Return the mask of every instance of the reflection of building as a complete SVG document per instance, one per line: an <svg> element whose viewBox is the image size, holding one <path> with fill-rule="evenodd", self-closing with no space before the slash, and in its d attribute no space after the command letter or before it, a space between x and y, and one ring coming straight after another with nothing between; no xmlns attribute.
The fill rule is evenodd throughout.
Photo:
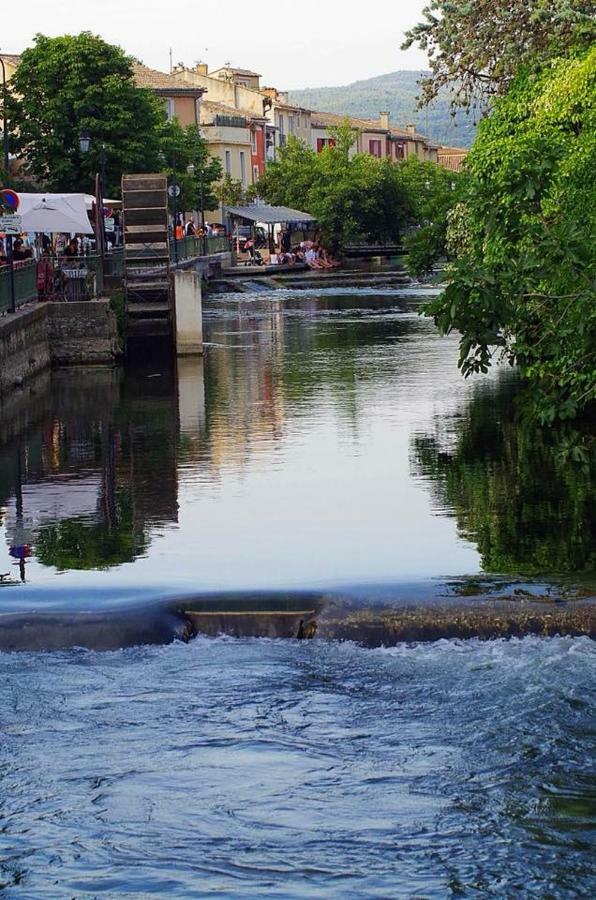
<svg viewBox="0 0 596 900"><path fill-rule="evenodd" d="M54 372L46 395L44 413L21 434L0 447L0 501L8 508L5 517L8 544L31 544L44 563L74 568L92 568L129 561L145 549L153 529L178 521L177 482L178 413L174 380L166 374L157 379L132 376L125 381L120 371L104 369L79 373L72 370Z"/></svg>
<svg viewBox="0 0 596 900"><path fill-rule="evenodd" d="M207 439L210 465L215 473L229 465L238 466L244 465L254 453L269 449L280 442L285 424L285 407L282 382L278 375L283 351L283 315L280 311L267 316L257 317L243 316L235 322L237 329L230 329L231 321L226 320L222 333L218 332L216 324L212 324L212 339L222 347L208 356L206 370L206 381L217 390L207 407Z"/></svg>

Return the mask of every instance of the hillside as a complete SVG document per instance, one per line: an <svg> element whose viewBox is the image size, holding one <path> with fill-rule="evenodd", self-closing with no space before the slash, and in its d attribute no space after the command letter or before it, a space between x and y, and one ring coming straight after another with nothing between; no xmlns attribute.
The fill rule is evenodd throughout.
<svg viewBox="0 0 596 900"><path fill-rule="evenodd" d="M454 146L469 147L474 140L475 128L471 117L460 111L455 120L451 117L447 96L440 97L430 108L421 111L416 109L416 99L419 92L418 83L421 73L417 71L401 70L339 87L327 87L289 91L290 102L309 108L364 118L377 118L380 111L390 111L393 124L402 126L408 123L415 123L419 131L438 143Z"/></svg>

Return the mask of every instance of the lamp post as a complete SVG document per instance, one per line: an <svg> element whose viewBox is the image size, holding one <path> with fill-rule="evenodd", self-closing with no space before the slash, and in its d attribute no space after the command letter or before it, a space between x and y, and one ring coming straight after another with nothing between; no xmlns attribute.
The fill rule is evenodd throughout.
<svg viewBox="0 0 596 900"><path fill-rule="evenodd" d="M95 193L96 197L96 243L100 256L102 281L105 273L105 246L106 246L104 217L103 214L106 158L105 151L105 144L100 144L99 159L99 172L95 175L96 187ZM79 140L79 148L82 154L88 153L91 146L91 139L88 131L85 130L80 133Z"/></svg>
<svg viewBox="0 0 596 900"><path fill-rule="evenodd" d="M2 71L3 133L3 161L4 177L7 187L9 182L9 140L7 110L8 96L6 72L4 61L0 55L0 63ZM12 235L6 235L6 243L7 259L9 271L10 305L9 309L12 314L16 309L16 303L14 273L13 246L13 239Z"/></svg>

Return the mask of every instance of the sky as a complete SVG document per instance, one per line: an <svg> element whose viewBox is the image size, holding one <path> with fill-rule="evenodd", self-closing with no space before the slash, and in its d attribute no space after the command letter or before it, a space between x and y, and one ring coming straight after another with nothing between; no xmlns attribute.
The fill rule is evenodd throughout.
<svg viewBox="0 0 596 900"><path fill-rule="evenodd" d="M156 69L168 72L171 47L174 63L183 62L189 67L202 60L213 70L225 64L256 70L263 76L262 84L275 86L280 90L345 84L400 69L420 69L426 66L425 56L418 50L400 51L404 31L419 21L426 0L366 0L365 4L344 0L321 0L317 3L276 0L270 4L248 2L244 0L184 0L174 3L156 0L29 0L22 15L10 16L0 34L0 51L15 54L31 44L36 32L52 36L90 30Z"/></svg>

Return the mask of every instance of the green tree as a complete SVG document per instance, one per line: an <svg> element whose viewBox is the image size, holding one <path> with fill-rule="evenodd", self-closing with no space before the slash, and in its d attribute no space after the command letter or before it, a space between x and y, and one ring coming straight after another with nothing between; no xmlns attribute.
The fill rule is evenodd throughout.
<svg viewBox="0 0 596 900"><path fill-rule="evenodd" d="M232 177L229 173L226 172L214 189L215 197L225 206L241 206L250 203L252 198L252 192L245 190L240 180Z"/></svg>
<svg viewBox="0 0 596 900"><path fill-rule="evenodd" d="M423 10L423 21L407 32L403 50L416 44L429 55L431 74L422 80L422 105L434 100L443 87L450 88L453 106L485 105L490 96L506 92L520 65L540 63L577 46L589 47L596 37L594 0L453 0L432 0Z"/></svg>
<svg viewBox="0 0 596 900"><path fill-rule="evenodd" d="M50 189L88 192L92 187L95 173L99 170L101 145L105 146L106 174L106 195L119 193L121 173L155 171L159 166L159 151L165 116L162 104L152 92L136 87L133 76L132 60L119 48L88 32L74 36L68 35L53 38L38 34L32 47L23 52L21 62L10 84L10 116L12 123L13 150L23 158L26 170L38 183ZM86 130L92 140L89 152L84 155L79 149L79 136Z"/></svg>
<svg viewBox="0 0 596 900"><path fill-rule="evenodd" d="M461 173L454 172L430 162L420 160L416 157L410 157L400 167L401 179L412 206L411 217L417 228L406 235L403 242L408 255L406 259L408 270L417 277L428 272L439 259L450 253L447 244L448 225L453 208L457 205L464 189L465 178Z"/></svg>
<svg viewBox="0 0 596 900"><path fill-rule="evenodd" d="M593 177L596 164L596 49L574 56L553 61L538 71L521 71L506 95L495 103L492 115L481 124L477 141L468 159L469 185L464 208L459 210L460 255L450 271L448 288L428 309L443 333L456 328L461 334L460 366L465 374L487 371L496 352L500 352L532 382L536 411L543 422L573 417L596 398L596 256L594 246L596 227L596 196Z"/></svg>
<svg viewBox="0 0 596 900"><path fill-rule="evenodd" d="M411 217L410 199L400 177L399 167L387 160L379 160L367 154L350 154L355 135L350 127L349 131L344 128L337 132L335 146L328 146L318 153L293 137L280 152L278 159L268 167L258 186L259 195L276 205L285 205L308 212L314 216L325 240L341 244L351 240L385 241L398 239L405 224Z"/></svg>
<svg viewBox="0 0 596 900"><path fill-rule="evenodd" d="M217 186L222 174L222 167L220 159L209 155L207 142L196 125L182 127L176 118L164 124L161 142L162 161L160 165L164 166L171 184L175 179L181 190L176 206L179 211L200 209L213 210L218 206ZM173 200L170 198L170 208L173 212ZM190 174L187 169L192 166L193 170Z"/></svg>

